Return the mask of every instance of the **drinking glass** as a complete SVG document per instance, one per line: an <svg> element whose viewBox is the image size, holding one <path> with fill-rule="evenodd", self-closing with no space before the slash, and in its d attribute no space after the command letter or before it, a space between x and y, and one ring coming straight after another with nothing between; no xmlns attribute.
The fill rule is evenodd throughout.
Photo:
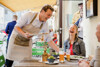
<svg viewBox="0 0 100 67"><path fill-rule="evenodd" d="M64 62L64 49L60 48L59 55L59 60L60 62Z"/></svg>
<svg viewBox="0 0 100 67"><path fill-rule="evenodd" d="M66 49L66 57L69 62L70 60L70 50L68 49Z"/></svg>

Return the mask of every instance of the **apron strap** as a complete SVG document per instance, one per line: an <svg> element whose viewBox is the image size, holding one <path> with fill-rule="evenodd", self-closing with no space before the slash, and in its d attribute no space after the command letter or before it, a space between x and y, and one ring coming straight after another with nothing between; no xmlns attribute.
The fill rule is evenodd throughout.
<svg viewBox="0 0 100 67"><path fill-rule="evenodd" d="M40 29L42 29L43 25L43 21L41 25L40 24Z"/></svg>
<svg viewBox="0 0 100 67"><path fill-rule="evenodd" d="M32 20L31 20L30 24L32 24L32 23L35 19L38 13L36 13L36 14Z"/></svg>

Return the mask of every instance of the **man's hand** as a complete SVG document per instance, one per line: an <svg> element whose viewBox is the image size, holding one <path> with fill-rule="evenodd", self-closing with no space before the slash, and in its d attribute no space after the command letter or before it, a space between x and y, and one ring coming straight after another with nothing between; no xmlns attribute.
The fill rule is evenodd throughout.
<svg viewBox="0 0 100 67"><path fill-rule="evenodd" d="M33 34L28 33L24 33L24 37L26 38L30 38L34 36Z"/></svg>
<svg viewBox="0 0 100 67"><path fill-rule="evenodd" d="M24 37L29 39L30 38L34 36L34 35L27 32L25 33L20 27L16 26L15 25L15 30L21 35Z"/></svg>
<svg viewBox="0 0 100 67"><path fill-rule="evenodd" d="M55 50L55 51L59 52L59 47L57 47L55 43L51 40L51 41L48 42L49 46Z"/></svg>
<svg viewBox="0 0 100 67"><path fill-rule="evenodd" d="M89 62L85 60L81 60L81 62L80 60L78 64L79 66L80 67L90 67Z"/></svg>

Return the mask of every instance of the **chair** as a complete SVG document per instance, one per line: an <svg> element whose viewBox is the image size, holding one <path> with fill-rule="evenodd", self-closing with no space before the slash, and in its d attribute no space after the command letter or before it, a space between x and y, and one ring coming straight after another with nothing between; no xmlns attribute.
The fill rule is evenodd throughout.
<svg viewBox="0 0 100 67"><path fill-rule="evenodd" d="M0 49L3 45L3 41L0 41Z"/></svg>
<svg viewBox="0 0 100 67"><path fill-rule="evenodd" d="M0 41L0 67L3 67L5 63L4 54L3 56L1 48L3 45L3 41Z"/></svg>
<svg viewBox="0 0 100 67"><path fill-rule="evenodd" d="M3 44L3 41L0 41L0 44Z"/></svg>
<svg viewBox="0 0 100 67"><path fill-rule="evenodd" d="M5 63L5 60L3 55L1 55L0 58L0 67L3 67Z"/></svg>

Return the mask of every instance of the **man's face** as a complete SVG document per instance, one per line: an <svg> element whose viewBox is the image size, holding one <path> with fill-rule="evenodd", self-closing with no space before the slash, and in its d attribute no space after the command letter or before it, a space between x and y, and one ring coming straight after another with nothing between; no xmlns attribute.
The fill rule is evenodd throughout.
<svg viewBox="0 0 100 67"><path fill-rule="evenodd" d="M79 11L83 11L83 5L79 5Z"/></svg>
<svg viewBox="0 0 100 67"><path fill-rule="evenodd" d="M96 35L99 43L100 41L100 24L99 24L96 29Z"/></svg>
<svg viewBox="0 0 100 67"><path fill-rule="evenodd" d="M52 15L52 11L49 9L45 12L46 11L42 10L42 16L41 19L42 17L42 21L46 22Z"/></svg>

